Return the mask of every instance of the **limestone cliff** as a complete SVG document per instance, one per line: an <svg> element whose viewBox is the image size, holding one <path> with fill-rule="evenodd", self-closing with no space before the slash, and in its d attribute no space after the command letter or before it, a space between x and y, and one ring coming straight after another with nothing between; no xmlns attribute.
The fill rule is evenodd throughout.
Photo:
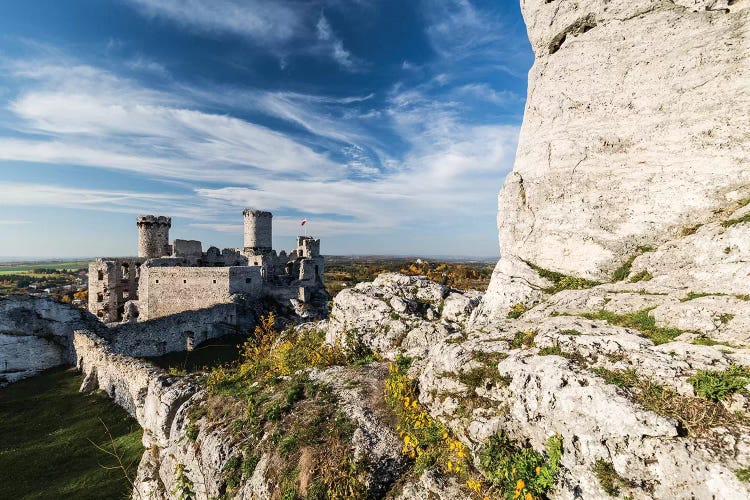
<svg viewBox="0 0 750 500"><path fill-rule="evenodd" d="M96 318L76 308L48 299L23 296L0 297L0 386L32 376L48 368L65 364L74 364L71 334L77 328L95 328Z"/></svg>
<svg viewBox="0 0 750 500"><path fill-rule="evenodd" d="M679 235L684 229L711 218L717 212L750 195L750 3L746 0L576 0L522 0L521 5L536 59L529 75L528 96L515 165L500 192L498 222L502 259L483 309L502 309L522 300L538 298L533 288L545 285L524 263L566 274L604 282L640 246L655 246Z"/></svg>

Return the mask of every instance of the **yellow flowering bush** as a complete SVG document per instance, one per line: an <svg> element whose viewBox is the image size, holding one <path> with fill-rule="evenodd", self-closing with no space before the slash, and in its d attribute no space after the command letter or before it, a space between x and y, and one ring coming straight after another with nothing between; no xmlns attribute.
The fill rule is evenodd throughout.
<svg viewBox="0 0 750 500"><path fill-rule="evenodd" d="M386 400L397 415L399 422L397 429L403 441L402 453L415 461L415 473L419 475L428 467L436 466L445 473L453 475L466 483L467 488L481 498L483 487L481 480L472 476L470 452L463 443L453 437L445 426L430 415L418 401L418 396L415 384L407 375L411 360L399 355L389 367L389 375L386 381Z"/></svg>

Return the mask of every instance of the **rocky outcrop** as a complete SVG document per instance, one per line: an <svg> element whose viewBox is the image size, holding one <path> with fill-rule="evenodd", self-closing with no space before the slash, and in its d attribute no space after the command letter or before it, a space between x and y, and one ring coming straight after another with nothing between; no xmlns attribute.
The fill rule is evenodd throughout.
<svg viewBox="0 0 750 500"><path fill-rule="evenodd" d="M0 297L0 386L32 376L48 368L66 364L73 364L72 334L75 329L91 327L96 323L95 318L74 307L49 299L26 296L15 295Z"/></svg>
<svg viewBox="0 0 750 500"><path fill-rule="evenodd" d="M657 246L678 236L686 228L709 220L715 212L750 196L750 114L742 110L750 110L750 3L745 0L618 0L608 1L522 0L521 5L536 59L529 75L528 96L515 165L500 192L498 222L502 259L508 261L496 271L483 310L504 311L517 302L533 301L537 290L525 262L564 274L604 281L641 246ZM721 277L709 278L707 284L721 284ZM735 261L743 250L747 247L733 250Z"/></svg>
<svg viewBox="0 0 750 500"><path fill-rule="evenodd" d="M334 300L327 331L327 343L346 343L348 335L357 335L377 351L387 355L407 351L410 355L421 356L425 354L429 346L460 331L481 298L481 294L474 291L463 293L431 281L423 276L407 276L395 273L387 273L379 276L371 283L360 283L352 288L341 291Z"/></svg>
<svg viewBox="0 0 750 500"><path fill-rule="evenodd" d="M506 318L464 328L454 323L452 332L432 335L419 347L394 343L388 329L395 306L414 297L414 289L439 290L438 286L414 277L385 275L334 299L333 325L358 325L357 336L372 347L386 347L385 356L400 354L415 356L411 372L418 381L421 402L477 454L491 436L500 431L541 451L550 435L563 436L563 471L554 491L554 498L601 498L606 496L593 468L600 462L610 464L622 480L621 491L632 498L743 498L750 494L750 484L742 482L734 473L750 466L750 401L741 392L719 404L697 396L689 379L700 370L719 371L735 366L750 367L750 351L747 347L746 332L742 328L717 330L696 319L696 311L720 306L705 296L683 301L685 293L648 282L600 285L589 289L560 291L515 319ZM428 475L403 487L403 498L414 498L454 487L446 477L434 485ZM417 324L420 331L442 332L446 325L440 314L427 319L424 315L406 311L397 319L407 325ZM639 389L632 385L616 386L607 376L624 373L659 395L654 402L639 397ZM644 331L617 324L629 314L645 315ZM682 332L667 323L680 320L694 331ZM725 341L735 346L721 345L711 346L694 340ZM750 303L738 298L740 311L750 311Z"/></svg>

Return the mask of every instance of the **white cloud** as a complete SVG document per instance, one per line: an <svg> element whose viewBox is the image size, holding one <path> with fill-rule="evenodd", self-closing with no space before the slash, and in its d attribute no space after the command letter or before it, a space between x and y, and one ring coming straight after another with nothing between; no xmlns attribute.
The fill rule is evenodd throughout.
<svg viewBox="0 0 750 500"><path fill-rule="evenodd" d="M335 35L328 21L325 16L321 15L316 25L317 36L319 40L328 44L332 58L342 67L350 71L355 71L360 69L360 65L356 59L344 47L342 40Z"/></svg>
<svg viewBox="0 0 750 500"><path fill-rule="evenodd" d="M328 156L281 133L241 119L189 109L190 103L182 98L145 89L130 81L88 66L69 67L40 64L17 69L15 76L36 82L8 106L20 121L15 126L20 131L46 135L49 139L0 139L0 159L49 163L65 163L127 170L156 176L184 179L225 181L235 178L238 183L252 183L254 175L261 171L277 174L303 173L313 178L327 178L340 175L345 167L331 160Z"/></svg>
<svg viewBox="0 0 750 500"><path fill-rule="evenodd" d="M175 21L190 28L206 32L229 33L250 38L262 43L276 45L295 37L303 27L303 20L298 9L283 0L270 2L259 0L213 0L209 2L202 0L127 0L145 14L152 17L160 17Z"/></svg>

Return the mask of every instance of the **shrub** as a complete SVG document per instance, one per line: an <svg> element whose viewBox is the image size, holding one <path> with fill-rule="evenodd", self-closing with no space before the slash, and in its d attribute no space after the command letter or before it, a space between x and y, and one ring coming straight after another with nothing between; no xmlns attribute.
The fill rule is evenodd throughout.
<svg viewBox="0 0 750 500"><path fill-rule="evenodd" d="M183 464L178 463L175 467L175 476L176 474L175 486L172 492L178 500L195 500L196 496L193 489L194 485L193 481L187 475L189 471Z"/></svg>
<svg viewBox="0 0 750 500"><path fill-rule="evenodd" d="M723 222L722 221L722 226L726 228L738 224L750 222L750 212L749 212L737 218L733 219L729 219Z"/></svg>
<svg viewBox="0 0 750 500"><path fill-rule="evenodd" d="M736 471L735 472L736 477L741 481L746 482L750 482L750 468L743 468L745 469L740 469Z"/></svg>
<svg viewBox="0 0 750 500"><path fill-rule="evenodd" d="M534 346L534 339L538 332L535 330L530 330L530 329L523 332L517 332L511 342L511 348L518 348L525 347L529 348Z"/></svg>
<svg viewBox="0 0 750 500"><path fill-rule="evenodd" d="M699 371L692 377L688 381L694 388L696 394L711 401L717 402L725 399L732 394L741 391L745 391L745 387L750 383L750 370L744 367L732 365L725 370L719 371L711 371L703 370Z"/></svg>
<svg viewBox="0 0 750 500"><path fill-rule="evenodd" d="M469 451L462 442L454 438L445 426L433 417L419 404L416 383L408 378L408 370L411 364L411 359L400 355L389 365L389 374L385 384L386 389L386 401L396 414L398 422L397 429L403 441L402 453L413 460L414 473L418 476L431 467L436 467L444 473L456 476L459 480L466 481L467 487L476 493L482 491L482 483L480 478L471 475L471 459Z"/></svg>
<svg viewBox="0 0 750 500"><path fill-rule="evenodd" d="M507 318L512 319L516 319L525 313L528 309L526 305L520 302L511 307L511 308L507 315Z"/></svg>
<svg viewBox="0 0 750 500"><path fill-rule="evenodd" d="M635 274L630 280L631 283L634 283L642 281L649 281L654 277L647 270L643 270L638 273Z"/></svg>
<svg viewBox="0 0 750 500"><path fill-rule="evenodd" d="M546 457L529 447L518 447L502 432L490 438L480 453L479 458L482 473L504 498L522 498L526 499L545 498L547 493L553 488L560 468L560 461L562 454L562 438L558 435L551 436L547 441L546 448Z"/></svg>
<svg viewBox="0 0 750 500"><path fill-rule="evenodd" d="M614 271L612 281L616 282L624 280L630 273L631 268L633 263L636 258L644 253L648 252L653 251L653 248L649 246L640 246L636 248L636 252L632 255L619 267Z"/></svg>

